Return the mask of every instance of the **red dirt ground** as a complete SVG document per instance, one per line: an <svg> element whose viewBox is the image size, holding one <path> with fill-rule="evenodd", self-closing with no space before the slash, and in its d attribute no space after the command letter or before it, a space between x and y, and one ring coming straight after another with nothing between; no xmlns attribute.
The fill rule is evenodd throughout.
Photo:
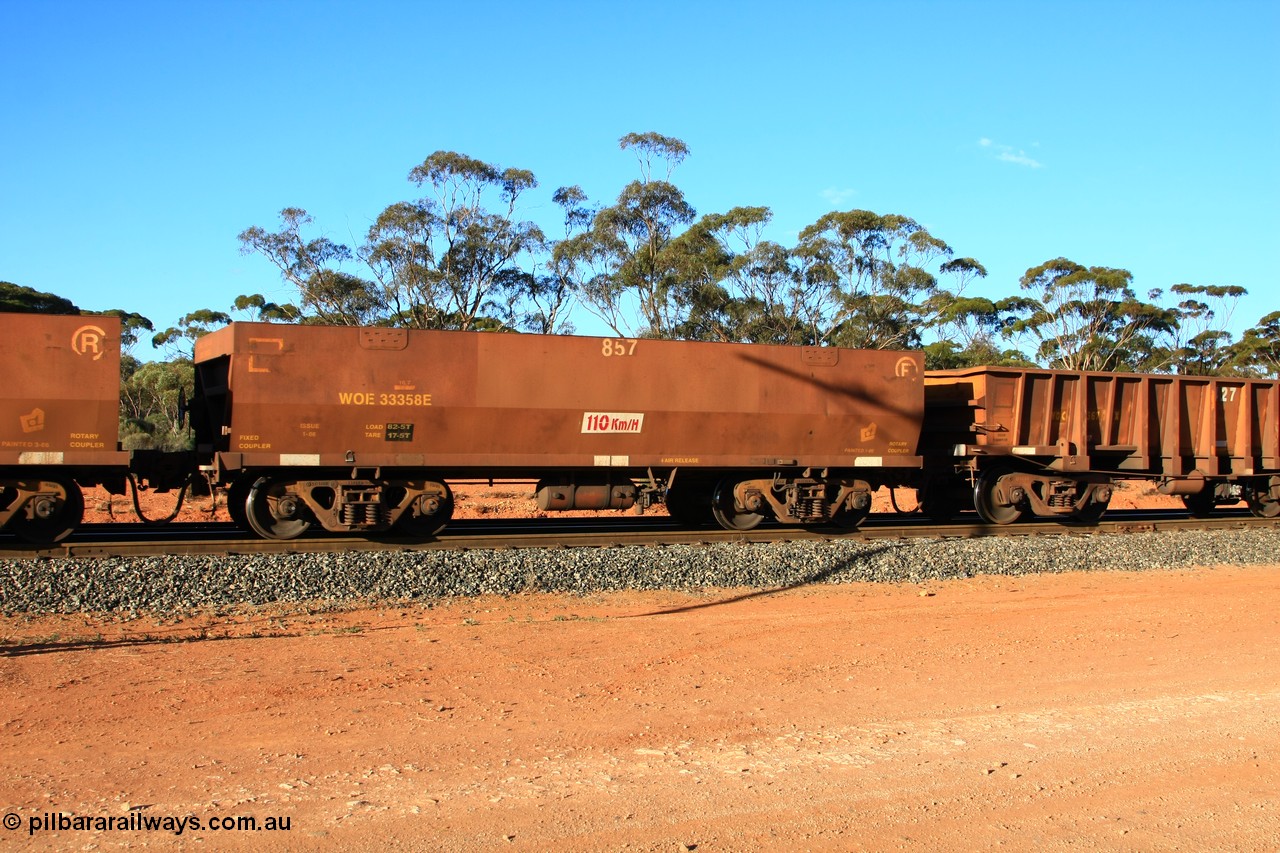
<svg viewBox="0 0 1280 853"><path fill-rule="evenodd" d="M927 584L819 586L784 591L714 590L702 594L624 593L586 597L530 595L332 612L262 608L169 622L71 617L0 620L0 808L19 828L0 832L16 848L83 850L182 846L242 850L873 850L1270 851L1280 836L1280 796L1274 760L1280 749L1280 576L1274 567L977 578ZM118 819L199 817L201 830L68 829L28 836L30 822L54 813ZM289 818L289 832L213 831L209 821L226 817Z"/></svg>

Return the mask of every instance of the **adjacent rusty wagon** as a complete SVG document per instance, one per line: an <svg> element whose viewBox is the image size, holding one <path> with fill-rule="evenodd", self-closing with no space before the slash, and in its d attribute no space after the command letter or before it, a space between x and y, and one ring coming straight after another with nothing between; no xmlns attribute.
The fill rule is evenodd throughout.
<svg viewBox="0 0 1280 853"><path fill-rule="evenodd" d="M120 324L118 318L97 316L46 316L26 314L0 314L0 362L5 370L0 386L0 528L41 543L63 540L80 523L83 512L81 485L108 484L122 492L130 455L118 449L120 374Z"/></svg>
<svg viewBox="0 0 1280 853"><path fill-rule="evenodd" d="M1280 381L1236 378L1077 372L985 367L929 373L926 379L927 416L922 452L932 479L938 515L958 506L961 493L971 489L974 508L989 523L1009 523L1029 514L1095 520L1105 511L1115 479L1149 480L1163 493L1181 496L1192 513L1207 514L1218 504L1246 500L1255 516L1280 516Z"/></svg>
<svg viewBox="0 0 1280 853"><path fill-rule="evenodd" d="M643 507L664 501L673 515L695 521L705 517L733 529L748 529L768 515L790 523L854 524L870 510L870 492L881 485L913 481L922 460L915 454L924 407L922 357L917 353L600 338L238 323L200 339L195 350L198 410L192 412L200 453L217 482L229 485L232 509L251 529L269 538L292 538L315 524L337 531L432 533L449 520L452 501L447 479L474 477L533 478L543 510Z"/></svg>

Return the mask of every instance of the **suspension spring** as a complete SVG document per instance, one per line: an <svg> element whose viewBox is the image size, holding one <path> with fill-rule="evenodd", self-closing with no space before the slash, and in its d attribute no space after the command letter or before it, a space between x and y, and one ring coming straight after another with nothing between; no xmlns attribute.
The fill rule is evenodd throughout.
<svg viewBox="0 0 1280 853"><path fill-rule="evenodd" d="M822 497L810 497L798 500L796 507L796 516L800 518L822 518L826 516L827 512L827 500Z"/></svg>
<svg viewBox="0 0 1280 853"><path fill-rule="evenodd" d="M1071 483L1054 482L1050 487L1046 502L1052 508L1068 508L1074 505L1076 497L1076 487Z"/></svg>

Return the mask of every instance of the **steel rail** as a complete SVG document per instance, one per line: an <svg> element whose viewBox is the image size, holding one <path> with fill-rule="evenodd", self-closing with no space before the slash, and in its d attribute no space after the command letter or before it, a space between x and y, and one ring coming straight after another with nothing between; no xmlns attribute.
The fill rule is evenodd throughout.
<svg viewBox="0 0 1280 853"><path fill-rule="evenodd" d="M130 523L86 525L67 541L53 546L35 546L13 538L0 540L0 559L113 558L166 555L170 556L329 553L353 550L376 551L453 550L690 545L836 540L869 541L891 539L1069 535L1124 534L1182 530L1243 530L1280 529L1280 519L1260 519L1243 512L1224 512L1208 518L1193 518L1181 513L1134 510L1113 512L1095 525L1033 520L1009 525L984 524L973 515L945 525L920 516L892 514L873 515L855 530L839 530L764 524L751 532L680 526L667 517L632 518L510 519L458 520L435 539L425 541L394 537L362 538L319 533L288 541L260 540L227 523L172 524L158 529Z"/></svg>

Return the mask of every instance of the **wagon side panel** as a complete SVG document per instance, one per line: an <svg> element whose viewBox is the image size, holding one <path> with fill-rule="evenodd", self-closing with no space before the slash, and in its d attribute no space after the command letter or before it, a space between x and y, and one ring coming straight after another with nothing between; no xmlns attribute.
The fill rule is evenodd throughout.
<svg viewBox="0 0 1280 853"><path fill-rule="evenodd" d="M128 454L118 451L120 368L120 322L114 317L68 315L0 314L0 362L5 380L0 383L0 466L127 466Z"/></svg>
<svg viewBox="0 0 1280 853"><path fill-rule="evenodd" d="M225 359L227 404L223 423L209 427L212 439L246 466L300 464L422 467L447 471L665 467L856 466L919 466L916 451L923 411L922 364L919 354L596 338L239 324L204 338L197 350L198 367Z"/></svg>

